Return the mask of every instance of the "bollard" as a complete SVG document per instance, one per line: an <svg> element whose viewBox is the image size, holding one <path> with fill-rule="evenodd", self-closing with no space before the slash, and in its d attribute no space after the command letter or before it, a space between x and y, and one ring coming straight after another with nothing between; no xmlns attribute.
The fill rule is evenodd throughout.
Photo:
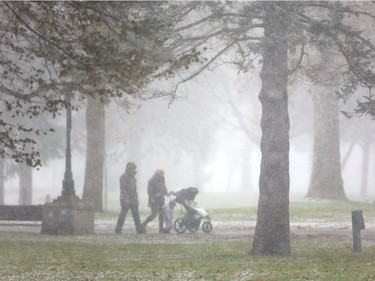
<svg viewBox="0 0 375 281"><path fill-rule="evenodd" d="M352 222L353 242L353 252L361 252L361 235L360 231L363 229L365 229L365 226L362 211L360 210L355 210L357 211L352 211Z"/></svg>

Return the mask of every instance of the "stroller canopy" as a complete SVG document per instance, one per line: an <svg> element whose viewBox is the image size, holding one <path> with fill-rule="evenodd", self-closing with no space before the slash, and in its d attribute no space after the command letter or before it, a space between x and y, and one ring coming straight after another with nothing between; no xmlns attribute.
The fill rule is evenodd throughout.
<svg viewBox="0 0 375 281"><path fill-rule="evenodd" d="M189 187L185 189L183 189L181 190L176 192L175 195L176 196L175 201L180 204L181 204L186 201L193 201L198 193L199 193L199 190L195 187Z"/></svg>

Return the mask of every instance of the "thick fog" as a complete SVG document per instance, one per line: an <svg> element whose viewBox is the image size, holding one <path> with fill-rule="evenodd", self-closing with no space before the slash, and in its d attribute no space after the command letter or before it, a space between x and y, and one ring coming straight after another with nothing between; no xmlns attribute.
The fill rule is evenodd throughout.
<svg viewBox="0 0 375 281"><path fill-rule="evenodd" d="M220 206L237 207L253 205L257 203L260 162L260 122L261 108L258 96L261 86L259 76L255 71L241 74L229 67L221 67L212 71L208 71L194 80L180 86L177 97L172 103L170 97L147 100L124 98L113 101L106 109L106 142L105 207L110 210L118 208L119 185L118 180L128 161L134 161L138 167L137 179L142 208L147 208L146 189L148 180L157 168L165 170L167 189L173 191L195 185L200 191L197 201L203 201L207 208ZM291 200L303 199L309 187L312 163L313 131L313 108L311 86L306 84L296 84L289 87L289 109L291 126L290 135L290 190ZM361 198L363 148L362 143L372 121L365 118L348 119L340 114L342 173L345 191L349 198L373 200L375 196L375 190L371 188L375 181L371 175L368 181L368 197ZM43 204L49 196L52 200L61 194L65 160L61 158L48 162L39 170L35 170L33 176L33 204ZM85 167L85 133L84 110L74 113L72 137L73 158L72 162L76 193L81 198ZM5 204L18 204L18 177L7 179L5 186ZM218 193L228 195L225 201L215 199ZM374 160L373 156L370 160L369 170L373 170ZM64 122L63 115L57 122Z"/></svg>

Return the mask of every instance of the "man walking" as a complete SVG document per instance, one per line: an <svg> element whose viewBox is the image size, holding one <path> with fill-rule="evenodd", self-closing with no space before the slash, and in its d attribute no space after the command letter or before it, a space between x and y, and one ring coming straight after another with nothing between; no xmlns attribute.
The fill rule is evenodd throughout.
<svg viewBox="0 0 375 281"><path fill-rule="evenodd" d="M132 214L135 226L137 233L143 233L140 224L140 220L138 207L139 201L138 203L137 184L135 177L136 173L136 165L132 162L128 162L126 166L125 172L121 175L120 180L120 197L121 211L118 218L117 223L115 230L115 234L121 234L125 219L128 212L130 210Z"/></svg>

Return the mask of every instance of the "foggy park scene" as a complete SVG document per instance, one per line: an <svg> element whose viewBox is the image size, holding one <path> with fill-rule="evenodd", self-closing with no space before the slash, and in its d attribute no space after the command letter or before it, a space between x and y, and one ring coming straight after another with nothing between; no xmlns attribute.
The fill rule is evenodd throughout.
<svg viewBox="0 0 375 281"><path fill-rule="evenodd" d="M56 1L46 2L2 1L0 5L1 91L0 194L0 280L375 280L375 178L374 135L375 102L373 88L375 84L375 1L138 1L90 2Z"/></svg>

